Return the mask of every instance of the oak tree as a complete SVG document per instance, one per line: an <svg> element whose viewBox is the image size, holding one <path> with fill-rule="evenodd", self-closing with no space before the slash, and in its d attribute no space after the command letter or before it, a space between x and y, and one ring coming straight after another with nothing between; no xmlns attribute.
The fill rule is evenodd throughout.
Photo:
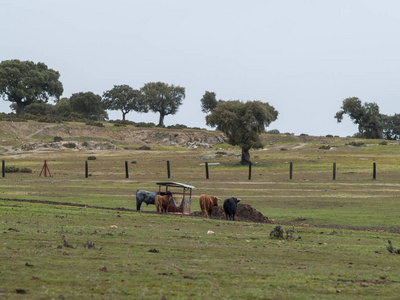
<svg viewBox="0 0 400 300"><path fill-rule="evenodd" d="M278 116L278 111L275 110L274 107L266 103L259 101L252 101L242 102L237 100L235 101L222 101L212 110L210 114L206 116L206 122L208 126L215 127L227 136L229 144L240 146L242 150L241 163L243 165L251 164L249 150L253 148L255 149L264 147L259 136L265 132L266 127L272 122L276 120Z"/></svg>
<svg viewBox="0 0 400 300"><path fill-rule="evenodd" d="M0 98L12 102L11 108L15 108L17 114L23 113L26 106L35 103L47 103L49 99L53 98L57 99L63 94L63 88L62 83L59 81L60 73L48 68L46 64L40 62L36 64L31 61L7 60L0 63Z"/></svg>
<svg viewBox="0 0 400 300"><path fill-rule="evenodd" d="M343 120L343 115L347 114L353 122L353 123L358 124L358 128L360 137L374 139L383 139L382 116L379 111L379 106L375 103L364 103L363 105L360 99L356 97L351 97L343 100L341 110L336 113L335 117L339 123Z"/></svg>
<svg viewBox="0 0 400 300"><path fill-rule="evenodd" d="M158 127L164 127L164 117L171 114L175 114L182 102L185 97L185 88L179 86L169 85L165 83L159 82L149 82L142 87L141 91L144 102L148 107L152 111L160 114L159 120Z"/></svg>
<svg viewBox="0 0 400 300"><path fill-rule="evenodd" d="M147 112L148 108L144 101L140 91L134 89L128 85L116 85L110 90L104 92L103 97L103 103L106 109L111 110L120 110L122 113L122 120L125 120L127 114L132 111L141 112Z"/></svg>
<svg viewBox="0 0 400 300"><path fill-rule="evenodd" d="M69 100L73 112L83 115L85 119L99 121L103 120L108 119L108 115L104 108L101 96L97 95L92 92L79 92L81 93L76 93L71 96Z"/></svg>

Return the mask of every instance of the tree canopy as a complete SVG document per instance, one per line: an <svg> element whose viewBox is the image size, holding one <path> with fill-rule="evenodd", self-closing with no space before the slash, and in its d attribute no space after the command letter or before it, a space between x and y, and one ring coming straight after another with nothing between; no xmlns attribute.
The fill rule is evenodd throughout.
<svg viewBox="0 0 400 300"><path fill-rule="evenodd" d="M10 60L0 62L0 96L6 101L11 101L15 108L17 113L23 113L26 106L31 104L40 102L47 103L48 100L53 97L57 99L63 94L63 88L62 84L59 80L60 75L58 72L48 68L44 63L35 63L30 61Z"/></svg>
<svg viewBox="0 0 400 300"><path fill-rule="evenodd" d="M94 120L98 121L108 119L108 115L104 108L101 97L91 92L79 92L81 93L76 93L71 96L69 100L73 111L74 112L82 114L86 119L90 120Z"/></svg>
<svg viewBox="0 0 400 300"><path fill-rule="evenodd" d="M152 111L156 113L160 113L158 127L164 127L164 117L171 114L175 114L182 102L185 97L185 88L164 83L160 82L149 82L142 87L141 91L144 102L148 107Z"/></svg>
<svg viewBox="0 0 400 300"><path fill-rule="evenodd" d="M366 103L362 104L361 100L356 97L351 97L343 100L341 110L336 113L335 117L339 123L342 121L344 114L347 114L354 123L358 124L358 128L360 136L364 138L377 138L382 139L383 137L382 116L379 111L379 106L375 103Z"/></svg>
<svg viewBox="0 0 400 300"><path fill-rule="evenodd" d="M252 101L242 102L237 100L235 101L222 101L212 110L210 114L206 116L206 122L208 126L215 127L227 136L229 144L240 146L242 150L241 164L246 165L250 163L250 157L249 150L253 148L255 149L264 147L260 139L260 134L264 133L266 128L269 124L277 119L278 113L274 108L274 107L260 101Z"/></svg>
<svg viewBox="0 0 400 300"><path fill-rule="evenodd" d="M122 119L125 120L125 115L132 111L141 112L148 112L148 107L144 102L141 96L141 92L132 88L128 85L116 85L110 90L106 91L103 95L103 102L106 109L113 110L120 110L122 113Z"/></svg>
<svg viewBox="0 0 400 300"><path fill-rule="evenodd" d="M210 92L206 91L201 100L201 104L202 112L204 113L208 113L212 111L218 104L217 100L216 99L216 95L214 92Z"/></svg>

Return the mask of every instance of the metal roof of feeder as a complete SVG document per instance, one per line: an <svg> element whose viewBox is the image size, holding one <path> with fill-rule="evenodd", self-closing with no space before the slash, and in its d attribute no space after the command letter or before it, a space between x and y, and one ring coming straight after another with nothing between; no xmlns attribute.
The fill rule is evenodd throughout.
<svg viewBox="0 0 400 300"><path fill-rule="evenodd" d="M177 187L193 189L196 187L189 185L185 184L176 182L159 182L155 184L163 186Z"/></svg>

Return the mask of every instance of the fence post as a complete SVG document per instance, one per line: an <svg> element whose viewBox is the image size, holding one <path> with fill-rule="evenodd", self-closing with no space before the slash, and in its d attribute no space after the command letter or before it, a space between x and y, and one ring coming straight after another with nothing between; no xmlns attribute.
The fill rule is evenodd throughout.
<svg viewBox="0 0 400 300"><path fill-rule="evenodd" d="M336 178L336 163L333 163L333 180L337 179Z"/></svg>
<svg viewBox="0 0 400 300"><path fill-rule="evenodd" d="M129 178L128 163L128 161L125 161L125 168L126 178Z"/></svg>
<svg viewBox="0 0 400 300"><path fill-rule="evenodd" d="M88 162L86 159L85 164L85 177L88 178Z"/></svg>
<svg viewBox="0 0 400 300"><path fill-rule="evenodd" d="M376 177L376 164L374 161L373 166L373 178L375 181Z"/></svg>
<svg viewBox="0 0 400 300"><path fill-rule="evenodd" d="M290 179L292 179L293 171L293 162L290 162Z"/></svg>
<svg viewBox="0 0 400 300"><path fill-rule="evenodd" d="M251 180L251 174L252 168L252 164L253 163L249 162L249 173L248 180Z"/></svg>
<svg viewBox="0 0 400 300"><path fill-rule="evenodd" d="M168 159L167 164L167 173L169 179L170 177L170 162Z"/></svg>
<svg viewBox="0 0 400 300"><path fill-rule="evenodd" d="M209 179L209 175L208 162L205 162L206 175L206 179Z"/></svg>
<svg viewBox="0 0 400 300"><path fill-rule="evenodd" d="M5 160L2 160L2 177L5 177Z"/></svg>

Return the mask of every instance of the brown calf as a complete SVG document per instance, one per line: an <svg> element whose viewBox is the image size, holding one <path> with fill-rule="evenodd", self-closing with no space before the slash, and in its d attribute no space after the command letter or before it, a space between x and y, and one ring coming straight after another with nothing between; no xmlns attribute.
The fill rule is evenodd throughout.
<svg viewBox="0 0 400 300"><path fill-rule="evenodd" d="M172 199L172 194L171 192L167 192L167 195L156 195L155 197L155 201L156 211L159 212L168 212L169 204L171 197Z"/></svg>
<svg viewBox="0 0 400 300"><path fill-rule="evenodd" d="M199 196L199 202L202 213L202 216L206 215L205 216L211 219L213 207L216 206L218 206L218 200L219 198L214 196L203 194Z"/></svg>

